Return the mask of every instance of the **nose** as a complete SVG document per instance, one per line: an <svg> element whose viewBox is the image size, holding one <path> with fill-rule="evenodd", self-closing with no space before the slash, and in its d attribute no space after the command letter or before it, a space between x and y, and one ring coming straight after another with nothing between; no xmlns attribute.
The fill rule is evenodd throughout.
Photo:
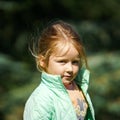
<svg viewBox="0 0 120 120"><path fill-rule="evenodd" d="M69 62L68 64L67 62L66 71L68 72L72 72L73 71L73 67L71 62Z"/></svg>

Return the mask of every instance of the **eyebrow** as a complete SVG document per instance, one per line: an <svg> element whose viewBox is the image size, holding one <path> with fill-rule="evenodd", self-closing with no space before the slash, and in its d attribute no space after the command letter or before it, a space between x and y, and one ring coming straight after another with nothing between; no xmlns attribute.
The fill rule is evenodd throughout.
<svg viewBox="0 0 120 120"><path fill-rule="evenodd" d="M69 59L65 56L56 56L58 60L59 59ZM82 59L78 56L77 56L72 59L76 60L78 60Z"/></svg>

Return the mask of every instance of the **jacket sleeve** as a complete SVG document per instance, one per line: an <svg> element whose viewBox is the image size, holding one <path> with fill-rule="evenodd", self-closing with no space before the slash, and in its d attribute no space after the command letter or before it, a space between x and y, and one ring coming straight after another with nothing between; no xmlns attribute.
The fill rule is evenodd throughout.
<svg viewBox="0 0 120 120"><path fill-rule="evenodd" d="M25 106L23 117L23 120L50 120L52 116L52 111L50 107L50 104L49 106L47 101L43 101L41 102L40 100L36 100L36 98L34 99L33 97L32 99L30 98L27 102Z"/></svg>

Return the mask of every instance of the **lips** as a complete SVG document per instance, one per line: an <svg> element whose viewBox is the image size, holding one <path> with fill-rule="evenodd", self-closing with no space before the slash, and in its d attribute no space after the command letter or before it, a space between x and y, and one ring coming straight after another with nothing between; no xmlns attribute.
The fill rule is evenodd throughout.
<svg viewBox="0 0 120 120"><path fill-rule="evenodd" d="M64 75L63 77L67 79L71 79L73 77L70 75Z"/></svg>

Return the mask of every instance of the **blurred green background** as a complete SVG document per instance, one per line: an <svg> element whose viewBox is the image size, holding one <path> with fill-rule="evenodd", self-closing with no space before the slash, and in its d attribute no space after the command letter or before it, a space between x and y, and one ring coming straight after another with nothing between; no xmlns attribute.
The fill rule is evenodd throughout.
<svg viewBox="0 0 120 120"><path fill-rule="evenodd" d="M95 110L97 120L120 120L120 56L120 45L119 41L120 37L120 0L38 0L34 1L30 0L0 0L0 120L22 120L24 105L27 99L31 93L36 87L39 83L39 79L40 75L36 68L35 62L28 49L29 38L30 32L32 32L34 27L44 28L48 22L53 21L57 19L61 19L73 24L80 34L84 44L86 48L86 54L87 52L89 66L91 70L91 74L89 92L91 96Z"/></svg>

